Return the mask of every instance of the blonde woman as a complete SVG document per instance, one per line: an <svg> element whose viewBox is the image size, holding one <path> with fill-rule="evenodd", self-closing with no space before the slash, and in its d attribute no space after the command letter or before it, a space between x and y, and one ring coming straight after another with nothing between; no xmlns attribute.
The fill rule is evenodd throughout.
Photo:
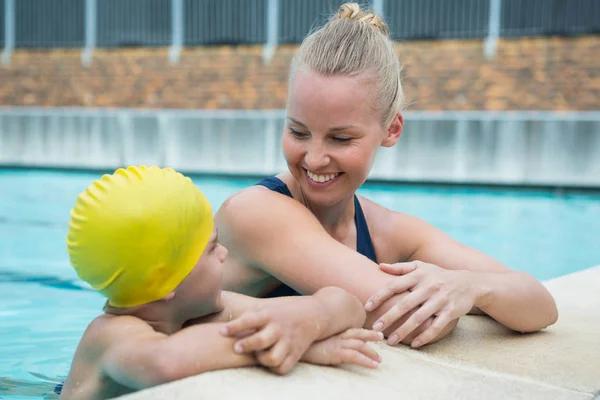
<svg viewBox="0 0 600 400"><path fill-rule="evenodd" d="M355 193L366 180L379 148L394 146L401 136L403 125L403 93L400 80L400 67L386 24L377 14L364 11L355 3L346 3L327 24L305 38L292 63L283 147L289 170L235 194L225 201L215 217L221 241L231 252L225 264L224 288L254 296L270 297L314 293L324 286L338 286L356 295L369 313L365 326L385 333L389 344L405 343L417 347L436 341L452 330L460 317L470 313L486 314L510 329L521 332L537 331L554 323L558 316L554 300L542 284L526 273L513 271L485 254L457 242L425 221L383 207Z"/></svg>

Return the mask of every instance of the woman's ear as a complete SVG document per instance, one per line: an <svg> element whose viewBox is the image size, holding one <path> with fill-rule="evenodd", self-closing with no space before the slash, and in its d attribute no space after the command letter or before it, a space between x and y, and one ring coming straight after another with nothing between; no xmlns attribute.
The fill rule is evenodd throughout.
<svg viewBox="0 0 600 400"><path fill-rule="evenodd" d="M386 135L382 143L382 146L387 147L391 147L396 144L400 137L401 136L404 122L402 115L399 111L392 121L387 129Z"/></svg>

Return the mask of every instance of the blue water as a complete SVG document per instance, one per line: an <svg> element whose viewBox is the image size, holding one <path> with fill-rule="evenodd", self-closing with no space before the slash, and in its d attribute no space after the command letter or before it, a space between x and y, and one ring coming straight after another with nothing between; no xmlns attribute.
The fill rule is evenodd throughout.
<svg viewBox="0 0 600 400"><path fill-rule="evenodd" d="M78 193L101 174L42 171L0 170L0 377L37 381L29 372L55 377L65 376L78 341L86 326L100 311L104 300L79 283L75 274L69 265L64 241L70 210ZM600 194L555 194L551 192L474 188L367 185L359 193L389 208L418 216L438 227L460 241L487 253L514 269L527 271L539 279L548 279L600 264ZM199 178L194 180L202 188L216 210L225 198L237 190L255 183L254 179ZM0 397L4 398L0 381Z"/></svg>

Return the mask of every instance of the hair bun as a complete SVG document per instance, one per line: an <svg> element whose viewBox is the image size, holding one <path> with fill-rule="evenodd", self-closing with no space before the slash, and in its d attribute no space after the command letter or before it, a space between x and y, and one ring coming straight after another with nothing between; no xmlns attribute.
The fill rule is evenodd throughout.
<svg viewBox="0 0 600 400"><path fill-rule="evenodd" d="M343 3L337 13L334 17L334 19L347 19L365 23L376 29L385 35L389 35L389 29L383 20L380 16L371 11L367 12L363 11L358 3Z"/></svg>

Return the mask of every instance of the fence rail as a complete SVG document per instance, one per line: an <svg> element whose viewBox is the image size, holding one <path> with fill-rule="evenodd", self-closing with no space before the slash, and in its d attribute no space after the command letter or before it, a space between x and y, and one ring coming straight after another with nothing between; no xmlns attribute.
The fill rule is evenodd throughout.
<svg viewBox="0 0 600 400"><path fill-rule="evenodd" d="M278 8L277 41L281 43L298 43L315 26L322 24L344 1L335 0L182 0L99 0L92 3L98 47L147 46L167 46L171 44L173 27L171 15L174 3L180 4L183 9L184 38L182 43L187 46L225 44L267 43L269 6ZM461 38L484 38L489 34L490 0L373 0L383 11L394 38L400 40ZM5 45L7 35L15 35L15 48L84 47L87 0L0 0L0 44ZM541 35L569 35L600 33L600 0L502 0L501 9L500 35L506 37ZM6 18L14 20L14 32L6 32ZM15 3L11 15L6 15L10 1Z"/></svg>
<svg viewBox="0 0 600 400"><path fill-rule="evenodd" d="M281 139L284 132L284 111L250 111L101 109L0 108L0 165L89 169L112 169L126 165L142 163L173 167L183 172L264 175L278 173L287 167L281 151ZM382 148L370 176L374 179L397 181L567 186L600 187L600 112L494 112L406 112L404 132L398 144L391 148Z"/></svg>

